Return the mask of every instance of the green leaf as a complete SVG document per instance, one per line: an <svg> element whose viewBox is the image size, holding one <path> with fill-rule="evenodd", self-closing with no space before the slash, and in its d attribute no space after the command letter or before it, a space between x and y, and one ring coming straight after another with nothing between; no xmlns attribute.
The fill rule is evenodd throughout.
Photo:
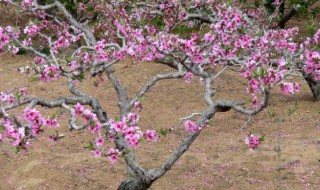
<svg viewBox="0 0 320 190"><path fill-rule="evenodd" d="M22 96L22 94L18 92L14 93L14 94L16 101L19 101Z"/></svg>
<svg viewBox="0 0 320 190"><path fill-rule="evenodd" d="M212 118L210 119L208 124L211 125L215 124L214 123L214 119Z"/></svg>
<svg viewBox="0 0 320 190"><path fill-rule="evenodd" d="M273 111L268 109L267 114L268 112L269 117L273 117L272 118L276 116L276 112Z"/></svg>
<svg viewBox="0 0 320 190"><path fill-rule="evenodd" d="M19 146L16 147L16 153L15 151L16 154L20 152L22 148L23 147L19 145Z"/></svg>
<svg viewBox="0 0 320 190"><path fill-rule="evenodd" d="M20 47L18 53L17 51L17 55L23 55L27 53L26 49Z"/></svg>
<svg viewBox="0 0 320 190"><path fill-rule="evenodd" d="M255 70L253 73L253 77L256 78L260 77L259 76L259 75Z"/></svg>
<svg viewBox="0 0 320 190"><path fill-rule="evenodd" d="M168 133L172 131L170 129L166 129L160 128L162 129L157 129L157 133L164 136L165 138L167 134L170 134Z"/></svg>
<svg viewBox="0 0 320 190"><path fill-rule="evenodd" d="M139 97L138 100L139 101L142 103L144 101L144 97Z"/></svg>
<svg viewBox="0 0 320 190"><path fill-rule="evenodd" d="M89 145L85 147L83 147L87 150L95 150L93 143L90 141L89 140Z"/></svg>
<svg viewBox="0 0 320 190"><path fill-rule="evenodd" d="M91 120L90 119L89 125L93 127L95 126L95 122Z"/></svg>
<svg viewBox="0 0 320 190"><path fill-rule="evenodd" d="M68 65L71 61L72 62L73 59L71 57L67 57L66 60L66 61Z"/></svg>
<svg viewBox="0 0 320 190"><path fill-rule="evenodd" d="M34 75L30 77L30 81L36 81L38 78L38 76L36 75Z"/></svg>
<svg viewBox="0 0 320 190"><path fill-rule="evenodd" d="M51 120L55 119L56 116L55 113L51 113L50 118Z"/></svg>
<svg viewBox="0 0 320 190"><path fill-rule="evenodd" d="M41 51L41 53L43 53L47 55L51 54L50 53L50 47L49 46L45 46Z"/></svg>
<svg viewBox="0 0 320 190"><path fill-rule="evenodd" d="M126 153L125 152L121 152L121 154L119 155L121 158L125 158L126 157Z"/></svg>
<svg viewBox="0 0 320 190"><path fill-rule="evenodd" d="M73 75L72 79L75 80L76 79L80 81L81 83L83 81L84 77L84 72L83 71L79 71L81 72L77 75Z"/></svg>
<svg viewBox="0 0 320 190"><path fill-rule="evenodd" d="M64 135L60 135L56 138L60 139L64 139L66 137Z"/></svg>
<svg viewBox="0 0 320 190"><path fill-rule="evenodd" d="M2 123L0 126L0 130L5 130L5 127Z"/></svg>
<svg viewBox="0 0 320 190"><path fill-rule="evenodd" d="M262 141L260 142L265 141L265 135L264 135L258 139L260 140L258 141Z"/></svg>

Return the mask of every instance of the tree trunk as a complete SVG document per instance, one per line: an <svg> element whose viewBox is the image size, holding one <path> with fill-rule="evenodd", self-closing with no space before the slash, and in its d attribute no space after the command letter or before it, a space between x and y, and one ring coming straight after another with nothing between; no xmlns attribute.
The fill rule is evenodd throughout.
<svg viewBox="0 0 320 190"><path fill-rule="evenodd" d="M129 181L125 181L121 183L121 184L118 188L118 190L147 190L152 184L152 182L148 183L142 181L138 179L130 179Z"/></svg>
<svg viewBox="0 0 320 190"><path fill-rule="evenodd" d="M313 97L318 101L320 101L320 81L314 81L316 80L312 79L312 76L308 75L304 75L304 77L308 84L313 94Z"/></svg>

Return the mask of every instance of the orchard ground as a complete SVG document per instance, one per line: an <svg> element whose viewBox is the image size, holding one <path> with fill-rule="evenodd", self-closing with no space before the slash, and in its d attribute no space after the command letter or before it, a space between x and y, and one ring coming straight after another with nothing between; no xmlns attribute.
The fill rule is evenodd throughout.
<svg viewBox="0 0 320 190"><path fill-rule="evenodd" d="M273 189L277 187L280 177L282 186L288 189L320 189L320 102L313 101L312 95L306 83L300 79L301 92L290 96L284 96L274 88L272 93L269 107L261 113L254 117L244 130L246 132L253 128L256 135L266 135L265 141L258 149L253 152L248 149L240 132L240 128L246 122L247 117L233 111L216 114L213 121L208 128L204 129L192 146L171 170L163 177L154 183L151 189L157 190L190 189ZM96 158L83 148L96 137L88 131L68 131L68 114L62 109L49 110L45 109L40 109L43 116L49 116L52 111L56 114L61 124L59 132L65 135L65 139L58 143L52 143L47 137L55 131L48 130L37 140L31 141L32 145L28 152L16 154L14 147L5 143L0 146L0 189L116 189L126 176L125 165L123 159L112 165L107 158ZM172 132L155 143L143 142L141 147L137 148L137 152L140 163L147 168L159 167L179 143L186 134L184 129L178 120L194 112L198 112L204 108L205 104L202 99L203 88L196 77L189 85L182 80L174 80L162 81L153 88L144 98L140 124L143 130L149 129L172 128ZM37 81L31 81L15 70L19 67L31 62L33 57L26 55L21 55L16 57L6 56L0 58L0 78L1 84L0 91L7 91L20 87L27 87L29 94L47 98L55 98L69 94L64 80L58 80L48 84ZM170 72L170 69L155 63L144 63L137 65L132 64L134 60L126 60L115 66L115 72L127 89L131 97L146 81L158 73ZM79 85L81 90L98 98L102 103L110 118L117 116L118 111L116 93L107 80L98 87L93 86L95 79L89 78ZM246 86L238 75L226 71L214 85L217 91L216 99L235 100L249 99L244 90ZM0 24L4 25L14 18L14 14L7 14L1 9ZM280 138L281 148L281 161L277 161L278 153L274 150ZM276 116L287 119L279 125L275 120ZM288 110L296 105L296 110L288 117ZM276 171L280 163L281 175ZM276 135L280 126L280 137Z"/></svg>

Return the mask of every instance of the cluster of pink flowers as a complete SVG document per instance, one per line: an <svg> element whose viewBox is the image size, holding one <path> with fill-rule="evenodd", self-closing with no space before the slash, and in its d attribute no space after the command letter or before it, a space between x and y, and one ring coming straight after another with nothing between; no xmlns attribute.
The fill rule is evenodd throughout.
<svg viewBox="0 0 320 190"><path fill-rule="evenodd" d="M10 39L8 35L7 35L5 31L1 26L0 28L0 53L4 48L5 46L9 44L10 40L9 42Z"/></svg>
<svg viewBox="0 0 320 190"><path fill-rule="evenodd" d="M304 70L307 74L313 74L314 81L315 80L320 80L320 54L317 52L312 52L308 50L306 50L306 64Z"/></svg>
<svg viewBox="0 0 320 190"><path fill-rule="evenodd" d="M5 130L5 136L7 140L15 146L17 147L17 150L26 149L29 147L30 143L30 138L34 137L38 137L43 130L43 126L52 127L54 128L59 127L59 123L57 121L54 117L49 117L45 120L37 110L33 108L33 109L26 108L23 112L21 119L22 119L26 122L27 126L24 126L23 123L18 123L9 119L0 119L0 126L3 126ZM26 95L26 92L24 88L20 88L19 93L22 95ZM1 138L0 141L2 141L2 135L0 134Z"/></svg>
<svg viewBox="0 0 320 190"><path fill-rule="evenodd" d="M1 118L0 123L0 124L4 126L5 128L5 135L6 139L15 146L17 147L20 146L25 149L29 147L30 143L29 143L28 139L25 138L25 128L22 127L18 128L14 125L13 124L10 120L2 120Z"/></svg>
<svg viewBox="0 0 320 190"><path fill-rule="evenodd" d="M0 100L5 103L12 104L16 103L16 100L14 94L12 93L7 94L3 92L0 92Z"/></svg>
<svg viewBox="0 0 320 190"><path fill-rule="evenodd" d="M33 44L33 43L31 38L26 39L28 40L24 40L21 42L22 46L28 47L26 46L32 46Z"/></svg>
<svg viewBox="0 0 320 190"><path fill-rule="evenodd" d="M42 131L41 127L44 126L55 128L59 127L60 126L55 117L49 117L46 119L45 120L37 110L33 108L33 109L26 108L23 112L24 119L27 121L29 126L32 130L32 132L34 136L38 136L40 131Z"/></svg>
<svg viewBox="0 0 320 190"><path fill-rule="evenodd" d="M49 117L45 120L44 124L45 126L55 128L59 127L60 125L57 121L57 120L58 119Z"/></svg>
<svg viewBox="0 0 320 190"><path fill-rule="evenodd" d="M200 128L197 124L189 120L188 119L185 123L185 129L188 133L192 133L198 131Z"/></svg>
<svg viewBox="0 0 320 190"><path fill-rule="evenodd" d="M16 103L20 98L27 95L27 92L25 88L20 88L17 92L13 92L9 93L0 92L0 101L4 102L2 103L12 104Z"/></svg>
<svg viewBox="0 0 320 190"><path fill-rule="evenodd" d="M42 64L45 63L45 59L41 57L35 57L34 60L34 62L38 64Z"/></svg>
<svg viewBox="0 0 320 190"><path fill-rule="evenodd" d="M22 7L26 8L29 7L33 6L34 5L33 0L23 0L21 3Z"/></svg>
<svg viewBox="0 0 320 190"><path fill-rule="evenodd" d="M280 88L279 88L282 93L286 95L293 94L296 92L299 92L300 88L300 85L297 83L291 83L285 82L281 82L280 84Z"/></svg>
<svg viewBox="0 0 320 190"><path fill-rule="evenodd" d="M150 142L156 141L161 137L153 130L147 130L144 134L141 130L137 125L139 119L139 115L135 113L130 113L120 121L115 121L111 119L109 122L110 127L108 133L108 138L111 143L114 139L113 138L116 134L121 135L125 138L124 139L130 147L138 147L142 139L143 138ZM110 148L108 152L104 154L102 148L105 143L105 138L99 134L99 137L96 138L95 143L95 147L90 147L91 151L95 157L100 157L106 155L111 162L115 162L119 159L120 155L125 153L113 148ZM73 113L75 117L76 116L83 115L86 111L81 104L77 104Z"/></svg>
<svg viewBox="0 0 320 190"><path fill-rule="evenodd" d="M26 26L23 31L24 31L24 34L29 34L27 35L33 36L37 34L40 30L40 28L36 25L33 23L28 23L30 24Z"/></svg>
<svg viewBox="0 0 320 190"><path fill-rule="evenodd" d="M27 121L30 128L32 132L32 133L35 137L39 136L40 132L42 131L41 127L44 125L45 121L45 120L41 115L36 109L31 109L27 108L23 111L24 119Z"/></svg>
<svg viewBox="0 0 320 190"><path fill-rule="evenodd" d="M60 77L60 75L59 71L60 71L58 67L54 65L41 65L43 66L39 66L35 67L36 73L38 73L38 75L39 79L45 82L50 82Z"/></svg>
<svg viewBox="0 0 320 190"><path fill-rule="evenodd" d="M252 149L254 149L258 147L261 143L263 140L263 138L260 138L256 136L252 133L248 134L250 135L246 135L245 142L246 145Z"/></svg>
<svg viewBox="0 0 320 190"><path fill-rule="evenodd" d="M129 113L128 116L123 118L122 121L110 121L110 130L109 132L110 134L119 133L123 135L125 139L129 146L134 147L138 147L140 144L140 140L143 136L143 132L141 131L140 127L137 126L137 124L139 120L139 115L134 113Z"/></svg>
<svg viewBox="0 0 320 190"><path fill-rule="evenodd" d="M144 137L147 141L151 142L152 141L157 141L159 139L159 135L155 132L157 131L152 130L148 130L144 133Z"/></svg>
<svg viewBox="0 0 320 190"><path fill-rule="evenodd" d="M105 46L109 43L104 40L100 40L102 41L98 41L96 46L95 47L95 60L98 62L104 62L104 61L106 62L110 60L111 51L109 49L105 50Z"/></svg>
<svg viewBox="0 0 320 190"><path fill-rule="evenodd" d="M134 104L134 108L138 111L141 111L143 107L142 108L142 103L140 101L136 101Z"/></svg>
<svg viewBox="0 0 320 190"><path fill-rule="evenodd" d="M69 47L70 43L68 39L63 36L60 36L57 41L55 41L53 45L55 47L56 45L56 48L65 48Z"/></svg>
<svg viewBox="0 0 320 190"><path fill-rule="evenodd" d="M111 142L114 140L113 138L116 134L121 135L125 138L124 139L130 147L138 147L142 139L143 138L150 142L157 141L160 136L153 130L147 130L144 134L141 130L137 125L139 119L139 115L135 113L130 113L120 121L115 121L111 119L109 122L110 127L108 133L108 138ZM97 157L101 157L103 154L102 146L104 145L105 141L105 137L99 136L101 137L97 137L95 143L96 147L92 148L91 152ZM113 148L110 148L106 155L111 162L116 162L119 158L120 155L125 153ZM78 103L75 108L74 114L79 115L85 111L83 107Z"/></svg>
<svg viewBox="0 0 320 190"><path fill-rule="evenodd" d="M89 151L96 157L101 157L102 155L102 153L100 149L96 149Z"/></svg>
<svg viewBox="0 0 320 190"><path fill-rule="evenodd" d="M81 116L84 121L85 122L89 124L88 127L89 130L93 133L97 133L99 132L101 128L101 124L98 120L97 116L89 110L84 108L84 106L78 103L77 103L73 112L73 116Z"/></svg>
<svg viewBox="0 0 320 190"><path fill-rule="evenodd" d="M118 161L120 154L119 150L112 148L110 148L108 152L108 156L107 156L109 160L113 163Z"/></svg>
<svg viewBox="0 0 320 190"><path fill-rule="evenodd" d="M187 71L184 76L183 79L188 83L190 83L191 82L193 78L193 74L189 71Z"/></svg>
<svg viewBox="0 0 320 190"><path fill-rule="evenodd" d="M62 49L68 48L71 44L72 43L76 42L80 40L80 36L78 35L71 35L68 31L68 25L64 25L64 27L61 32L60 30L57 31L57 35L60 37L55 41L54 41L51 47L52 50L54 54L59 54L59 48L64 48Z"/></svg>

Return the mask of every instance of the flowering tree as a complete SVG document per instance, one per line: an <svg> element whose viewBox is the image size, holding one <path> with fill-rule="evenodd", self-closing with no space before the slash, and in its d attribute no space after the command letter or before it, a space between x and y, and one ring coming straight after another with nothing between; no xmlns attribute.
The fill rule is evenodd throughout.
<svg viewBox="0 0 320 190"><path fill-rule="evenodd" d="M279 15L278 19L277 17L278 22L277 27L284 28L286 23L297 14L309 17L313 19L318 14L320 10L320 6L315 6L315 4L319 1L317 0L287 0L289 1L281 0L266 0L262 1L256 0L254 2L256 8L260 6L262 6L266 9L269 14L273 14L275 13ZM248 1L244 0L240 0L240 2L246 3ZM287 11L284 10L287 9Z"/></svg>
<svg viewBox="0 0 320 190"><path fill-rule="evenodd" d="M268 29L269 22L261 19L260 11L243 11L238 5L211 0L202 1L196 0L180 1L176 0L162 1L89 1L77 4L77 10L70 13L62 1L49 1L40 5L35 0L24 0L20 3L8 0L9 6L20 9L32 19L26 26L17 28L9 26L0 28L0 52L16 54L23 49L35 55L33 64L18 69L29 76L47 83L66 77L68 88L73 95L50 100L26 95L25 89L11 92L1 92L2 105L0 109L1 125L4 130L0 135L0 140L10 142L20 150L29 148L32 138L39 136L46 127L59 127L59 123L54 116L45 118L35 109L40 106L49 108L62 107L70 112L69 129L81 130L88 128L96 137L96 141L87 147L96 156L109 158L112 163L121 157L125 159L129 176L118 189L147 189L170 169L189 147L216 113L233 110L249 116L257 114L268 105L271 87L275 87L285 94L292 94L299 91L299 84L285 81L286 77L300 71L307 73L315 80L320 80L320 55L313 47L320 43L320 30L312 38L299 43L292 41L298 32L297 28L277 30ZM160 136L155 130L143 130L138 126L139 112L142 108L140 98L144 95L159 81L180 78L190 83L194 76L199 77L204 89L203 98L207 105L206 109L181 119L185 120L185 129L188 134L167 160L159 168L149 169L143 168L136 159L134 149L140 145L142 139L155 142ZM126 58L133 58L138 61L156 62L174 68L175 72L158 74L149 81L132 97L128 97L126 90L114 74L113 65ZM83 79L89 76L100 79L106 76L116 91L119 99L118 107L120 111L118 119L109 118L97 99L80 91L78 87ZM246 92L253 98L251 108L245 108L246 102L241 100L215 100L216 91L211 86L221 74L227 70L240 74L247 83ZM262 141L251 133L245 139L246 145L255 149ZM23 106L24 110L20 115L10 115L9 111ZM49 137L57 141L62 137L58 133ZM105 140L113 142L115 146L106 148ZM82 12L82 19L75 19L75 13ZM195 115L199 115L198 120L193 119Z"/></svg>
<svg viewBox="0 0 320 190"><path fill-rule="evenodd" d="M314 0L300 1L292 0L286 1L282 0L268 0L266 1L255 1L256 10L259 6L260 11L265 12L264 17L275 21L271 28L275 29L279 28L283 29L288 21L293 18L296 14L303 17L307 17L311 20L315 20L314 19L320 10L320 6L315 5L319 0ZM315 100L320 101L320 84L319 80L315 80L313 75L303 70L301 70L302 75L308 84L315 99ZM307 26L309 35L313 36L317 31L314 24ZM240 0L240 2L246 2L246 0ZM285 6L287 10L285 12Z"/></svg>

